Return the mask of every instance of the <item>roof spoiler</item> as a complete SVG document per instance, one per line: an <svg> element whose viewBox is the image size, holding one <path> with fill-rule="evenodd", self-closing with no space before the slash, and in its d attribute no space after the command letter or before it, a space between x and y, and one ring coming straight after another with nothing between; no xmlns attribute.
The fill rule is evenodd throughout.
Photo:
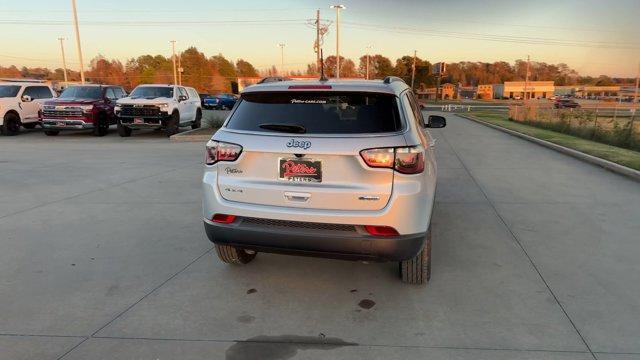
<svg viewBox="0 0 640 360"><path fill-rule="evenodd" d="M404 80L399 77L395 76L388 76L384 78L383 83L385 84L389 84L393 82L398 81L404 82Z"/></svg>
<svg viewBox="0 0 640 360"><path fill-rule="evenodd" d="M291 78L285 77L276 76L274 77L266 77L257 82L257 84L259 84L275 82L287 81L291 80Z"/></svg>

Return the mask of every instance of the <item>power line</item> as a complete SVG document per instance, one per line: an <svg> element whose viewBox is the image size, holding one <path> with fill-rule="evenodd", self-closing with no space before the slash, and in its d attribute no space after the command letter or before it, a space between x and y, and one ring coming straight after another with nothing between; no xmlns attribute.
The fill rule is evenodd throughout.
<svg viewBox="0 0 640 360"><path fill-rule="evenodd" d="M345 26L356 29L364 29L368 30L420 35L445 37L474 40L481 40L512 43L551 45L581 47L604 48L633 49L640 49L639 45L632 43L628 43L605 41L567 40L557 39L506 35L486 34L478 33L456 32L428 29L413 28L405 27L387 27L376 24L372 24L351 22L344 22Z"/></svg>

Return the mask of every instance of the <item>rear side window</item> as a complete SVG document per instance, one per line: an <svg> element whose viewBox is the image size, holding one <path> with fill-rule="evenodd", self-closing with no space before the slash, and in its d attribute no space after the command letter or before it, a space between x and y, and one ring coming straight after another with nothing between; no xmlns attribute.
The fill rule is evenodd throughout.
<svg viewBox="0 0 640 360"><path fill-rule="evenodd" d="M347 134L395 132L401 130L402 126L397 107L396 96L389 94L350 92L273 92L271 93L250 93L242 95L240 103L227 124L227 128L237 130L271 132L272 130L264 129L260 125L270 124L300 126L305 128L307 134Z"/></svg>

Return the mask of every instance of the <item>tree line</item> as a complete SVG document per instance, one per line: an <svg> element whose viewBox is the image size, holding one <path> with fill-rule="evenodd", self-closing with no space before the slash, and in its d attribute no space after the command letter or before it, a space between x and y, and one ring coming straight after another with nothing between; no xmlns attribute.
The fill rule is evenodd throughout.
<svg viewBox="0 0 640 360"><path fill-rule="evenodd" d="M192 46L179 54L181 66L184 70L182 74L182 84L196 88L200 92L216 93L233 91L237 77L248 77L286 75L319 75L318 64L309 63L304 70L288 71L283 74L274 66L259 72L249 61L238 59L235 63L227 59L221 54L209 57ZM117 60L110 60L100 55L92 59L85 74L86 80L93 83L118 84L130 90L139 84L148 83L173 83L173 58L160 55L143 55L127 60L124 64ZM514 64L502 61L490 63L486 62L470 62L466 61L447 64L447 70L440 82L475 86L482 84L494 84L509 81L522 81L526 78L526 60L516 60ZM597 77L581 76L566 64L549 64L542 62L530 62L529 80L552 80L557 85L598 85L603 86L634 82L629 78L613 78L603 75ZM396 59L394 64L390 58L378 54L368 56L368 73L370 79L381 79L390 75L401 77L409 84L411 81L414 57L409 55ZM0 77L11 78L29 78L64 81L63 69L33 68L11 66L7 67L0 66ZM340 57L340 74L341 78L354 77L365 77L367 73L367 56L363 55L358 60L358 64L349 58ZM431 71L432 65L429 61L416 57L415 86L434 87L437 79ZM324 58L324 71L326 76L335 77L336 57L332 55ZM68 71L68 81L80 81L80 74L76 71Z"/></svg>

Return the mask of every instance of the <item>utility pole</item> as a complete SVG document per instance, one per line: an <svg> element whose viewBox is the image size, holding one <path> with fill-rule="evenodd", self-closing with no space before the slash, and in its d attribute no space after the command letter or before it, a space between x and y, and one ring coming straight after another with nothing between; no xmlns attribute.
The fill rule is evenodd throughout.
<svg viewBox="0 0 640 360"><path fill-rule="evenodd" d="M416 56L417 52L418 51L414 50L413 62L412 67L412 71L411 86L412 91L414 88L415 73L416 67Z"/></svg>
<svg viewBox="0 0 640 360"><path fill-rule="evenodd" d="M640 64L639 62L638 71L636 77L635 88L634 99L634 103L638 103L638 96L640 81Z"/></svg>
<svg viewBox="0 0 640 360"><path fill-rule="evenodd" d="M76 0L71 0L72 4L72 8L75 28L76 43L80 66L81 83L84 84L85 82L83 59L80 40L79 27L77 13L76 4Z"/></svg>
<svg viewBox="0 0 640 360"><path fill-rule="evenodd" d="M527 99L528 101L528 95L527 91L529 79L530 60L530 56L528 54L527 56L526 74L525 79L524 93L524 97L525 103Z"/></svg>
<svg viewBox="0 0 640 360"><path fill-rule="evenodd" d="M366 80L369 80L370 76L369 65L370 67L370 50L372 47L373 46L369 45L365 48L367 49L366 58Z"/></svg>
<svg viewBox="0 0 640 360"><path fill-rule="evenodd" d="M316 13L316 45L315 43L316 59L317 57L316 64L319 72L320 65L321 67L320 60L320 10L318 9Z"/></svg>
<svg viewBox="0 0 640 360"><path fill-rule="evenodd" d="M280 66L281 75L283 76L285 75L284 70L284 47L287 45L284 43L279 43L278 46L280 47L281 51L281 68Z"/></svg>
<svg viewBox="0 0 640 360"><path fill-rule="evenodd" d="M63 37L59 37L58 39L60 42L61 51L63 64L63 70L64 78L65 88L68 87L68 82L67 69L66 60L63 43L64 39Z"/></svg>
<svg viewBox="0 0 640 360"><path fill-rule="evenodd" d="M181 55L182 54L178 55L178 84L181 85L182 85L182 75L183 69L181 66Z"/></svg>
<svg viewBox="0 0 640 360"><path fill-rule="evenodd" d="M340 10L342 9L346 9L346 6L342 5L333 5L329 7L336 9L336 79L340 79L340 59L339 46L340 24L339 20L340 18Z"/></svg>
<svg viewBox="0 0 640 360"><path fill-rule="evenodd" d="M174 40L169 41L172 43L172 55L173 69L174 85L178 85L177 78L176 59L175 49L175 45L176 41Z"/></svg>

